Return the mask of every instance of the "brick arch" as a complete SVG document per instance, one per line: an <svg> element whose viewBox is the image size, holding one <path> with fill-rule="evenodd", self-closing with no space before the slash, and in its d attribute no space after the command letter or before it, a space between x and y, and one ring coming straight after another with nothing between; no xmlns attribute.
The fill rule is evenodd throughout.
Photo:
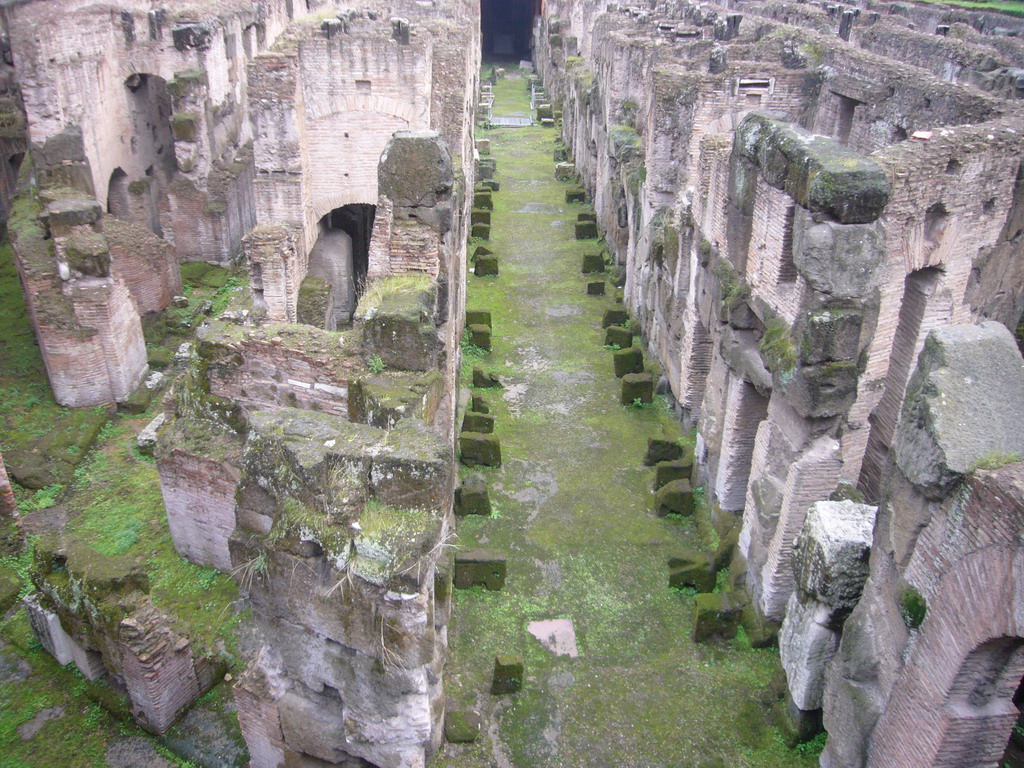
<svg viewBox="0 0 1024 768"><path fill-rule="evenodd" d="M1011 700L1024 672L1024 548L997 544L974 552L947 569L928 597L928 613L873 736L868 758L868 768L979 768L998 764L1019 713ZM963 696L993 664L992 654L1003 653L994 696L983 706L967 706Z"/></svg>
<svg viewBox="0 0 1024 768"><path fill-rule="evenodd" d="M400 119L412 127L426 127L429 123L429 107L425 104L419 108L411 102L383 95L367 94L351 94L342 96L331 103L329 112L317 112L307 107L307 123L311 124L325 120L331 121L339 114L355 112L369 112Z"/></svg>
<svg viewBox="0 0 1024 768"><path fill-rule="evenodd" d="M318 221L325 215L336 209L352 204L365 204L376 205L378 201L377 189L376 184L371 185L367 184L341 190L334 194L321 196L314 200L311 207L313 220Z"/></svg>

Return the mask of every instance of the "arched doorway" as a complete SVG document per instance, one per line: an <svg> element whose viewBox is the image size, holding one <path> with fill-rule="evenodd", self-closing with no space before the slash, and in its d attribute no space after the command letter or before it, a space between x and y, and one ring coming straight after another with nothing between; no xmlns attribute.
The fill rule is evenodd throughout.
<svg viewBox="0 0 1024 768"><path fill-rule="evenodd" d="M1016 723L1010 735L1003 757L998 764L1003 768L1024 768L1024 679L1022 679L1011 701L1020 713Z"/></svg>
<svg viewBox="0 0 1024 768"><path fill-rule="evenodd" d="M325 326L330 331L349 324L365 284L369 258L369 247L377 206L366 204L350 204L333 210L322 218L318 224L318 237L310 252L306 277L322 280L331 287L326 309Z"/></svg>
<svg viewBox="0 0 1024 768"><path fill-rule="evenodd" d="M124 82L133 129L130 141L130 159L113 172L110 180L113 185L119 169L127 178L116 178L118 184L124 183L126 204L116 200L112 206L108 197L108 211L119 218L142 224L159 236L163 236L159 213L163 197L176 168L171 120L173 109L170 95L164 79L156 75L137 73L129 76ZM120 192L120 185L114 191Z"/></svg>
<svg viewBox="0 0 1024 768"><path fill-rule="evenodd" d="M119 167L112 172L108 185L107 196L107 212L119 220L132 221L131 209L129 197L127 173Z"/></svg>

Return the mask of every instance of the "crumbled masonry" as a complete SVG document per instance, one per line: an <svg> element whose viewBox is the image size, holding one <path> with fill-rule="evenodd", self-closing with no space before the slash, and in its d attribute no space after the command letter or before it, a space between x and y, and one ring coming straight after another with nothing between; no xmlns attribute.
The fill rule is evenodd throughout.
<svg viewBox="0 0 1024 768"><path fill-rule="evenodd" d="M176 0L118 5L22 0L5 4L0 39L0 630L0 751L13 767L187 764L211 768L591 768L598 765L780 768L1024 768L1024 0L930 2L498 0Z"/></svg>

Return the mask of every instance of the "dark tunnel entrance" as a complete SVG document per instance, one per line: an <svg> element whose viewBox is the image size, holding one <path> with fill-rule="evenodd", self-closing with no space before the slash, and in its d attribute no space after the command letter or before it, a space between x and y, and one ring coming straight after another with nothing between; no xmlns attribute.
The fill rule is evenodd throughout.
<svg viewBox="0 0 1024 768"><path fill-rule="evenodd" d="M481 18L483 55L485 59L529 59L531 55L531 39L534 16L542 14L544 0L481 0Z"/></svg>
<svg viewBox="0 0 1024 768"><path fill-rule="evenodd" d="M302 308L300 321L334 330L349 323L365 284L368 267L369 247L377 206L366 204L351 204L334 210L323 217L318 226L318 237L309 255L307 278L316 278L330 286L330 293L325 306L310 306L310 315ZM305 306L300 296L300 306Z"/></svg>

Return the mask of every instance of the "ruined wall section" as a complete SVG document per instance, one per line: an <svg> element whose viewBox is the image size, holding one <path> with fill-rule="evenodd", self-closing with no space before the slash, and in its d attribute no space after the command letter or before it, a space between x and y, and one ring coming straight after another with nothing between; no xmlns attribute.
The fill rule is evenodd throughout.
<svg viewBox="0 0 1024 768"><path fill-rule="evenodd" d="M147 372L147 360L140 319L129 287L122 276L111 270L111 251L102 232L101 213L96 201L74 195L44 198L45 208L30 190L17 197L9 230L27 303L55 399L69 408L125 401ZM159 273L145 271L156 278L153 285L160 286Z"/></svg>
<svg viewBox="0 0 1024 768"><path fill-rule="evenodd" d="M869 578L862 598L843 628L838 654L829 669L823 702L825 726L830 733L821 764L830 768L991 765L1000 760L1019 711L1011 704L1024 670L1019 616L1011 607L1020 604L1021 545L1016 533L1022 522L1022 472L1016 460L1022 447L1018 415L1024 384L1024 364L1011 334L1000 324L989 322L978 325L942 326L929 334L909 386L886 471L884 498L874 532Z"/></svg>
<svg viewBox="0 0 1024 768"><path fill-rule="evenodd" d="M268 43L268 30L276 32L287 13L284 3L270 2L256 6L238 4L214 19L180 9L176 18L166 10L150 10L148 6L117 11L78 3L64 11L77 40L73 46L61 35L37 35L50 21L51 8L45 3L26 3L9 9L9 24L35 150L42 148L72 128L82 132L81 154L75 161L88 167L76 180L80 189L95 194L105 209L109 206L122 217L148 225L150 229L175 243L183 260L227 261L236 254L241 236L253 223L252 199L244 192L251 162L245 147L250 140L244 61ZM44 177L47 170L43 154L36 160Z"/></svg>

